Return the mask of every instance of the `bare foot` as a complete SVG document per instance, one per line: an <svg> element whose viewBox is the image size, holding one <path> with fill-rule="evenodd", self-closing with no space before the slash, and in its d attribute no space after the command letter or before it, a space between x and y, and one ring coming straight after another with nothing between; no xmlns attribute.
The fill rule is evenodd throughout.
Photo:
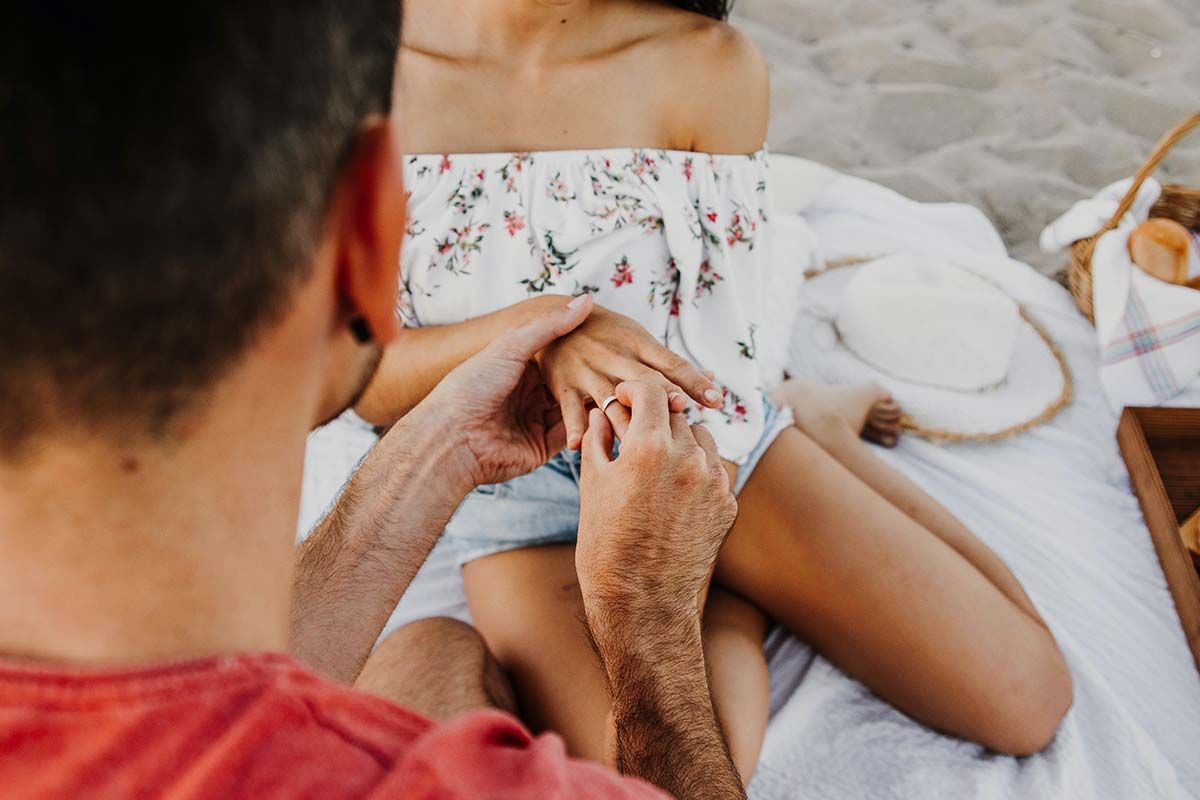
<svg viewBox="0 0 1200 800"><path fill-rule="evenodd" d="M812 383L796 379L789 379L779 386L771 396L775 403L791 407L798 426L810 434L815 433L814 427L826 424L832 419L844 424L867 440L889 448L896 446L901 430L902 409L884 389L875 383L866 383L849 386L835 386Z"/></svg>

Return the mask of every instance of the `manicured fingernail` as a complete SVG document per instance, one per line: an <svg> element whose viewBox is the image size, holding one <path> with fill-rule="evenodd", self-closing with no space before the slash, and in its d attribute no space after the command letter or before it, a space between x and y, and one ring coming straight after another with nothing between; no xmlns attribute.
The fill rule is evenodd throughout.
<svg viewBox="0 0 1200 800"><path fill-rule="evenodd" d="M670 392L668 395L668 399L669 403L673 403L684 395L678 392Z"/></svg>
<svg viewBox="0 0 1200 800"><path fill-rule="evenodd" d="M715 389L707 389L703 394L705 401L711 404L719 401L722 395Z"/></svg>
<svg viewBox="0 0 1200 800"><path fill-rule="evenodd" d="M570 309L576 309L586 302L587 296L586 293L577 296L568 303L567 308Z"/></svg>

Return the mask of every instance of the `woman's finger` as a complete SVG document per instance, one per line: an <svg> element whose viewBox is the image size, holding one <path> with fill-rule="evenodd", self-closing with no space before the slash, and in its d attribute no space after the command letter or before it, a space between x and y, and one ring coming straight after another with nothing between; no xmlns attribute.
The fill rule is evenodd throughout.
<svg viewBox="0 0 1200 800"><path fill-rule="evenodd" d="M578 450L581 446L583 437L587 424L587 414L583 400L575 389L563 389L558 396L558 405L561 410L562 420L566 430L566 446L573 450Z"/></svg>
<svg viewBox="0 0 1200 800"><path fill-rule="evenodd" d="M661 386L667 395L669 411L676 413L685 411L689 404L688 395L682 388L667 378L659 371L637 361L627 360L618 369L609 371L610 380L615 385L627 380L636 380Z"/></svg>
<svg viewBox="0 0 1200 800"><path fill-rule="evenodd" d="M584 469L593 469L611 462L612 458L613 431L609 422L605 415L598 413L598 409L593 409L589 415L589 423L582 450L582 457Z"/></svg>
<svg viewBox="0 0 1200 800"><path fill-rule="evenodd" d="M606 416L619 439L624 437L628 429L630 418L628 409L617 400L614 400L605 407L606 400L615 396L614 382L606 376L592 372L587 389L595 404Z"/></svg>

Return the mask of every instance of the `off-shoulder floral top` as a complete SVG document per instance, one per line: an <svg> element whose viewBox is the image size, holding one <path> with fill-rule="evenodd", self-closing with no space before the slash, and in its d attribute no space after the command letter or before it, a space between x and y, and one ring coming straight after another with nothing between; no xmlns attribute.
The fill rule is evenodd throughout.
<svg viewBox="0 0 1200 800"><path fill-rule="evenodd" d="M704 369L712 370L726 397L723 409L696 411L695 418L710 427L723 457L741 463L763 434L763 408L755 338L763 310L769 261L767 163L765 150L748 155L713 155L683 151L619 148L599 150L409 156L404 168L410 218L401 257L403 284L398 304L404 322L412 326L451 324L494 311L540 293L571 295L591 292L599 304L637 320L669 348Z"/></svg>

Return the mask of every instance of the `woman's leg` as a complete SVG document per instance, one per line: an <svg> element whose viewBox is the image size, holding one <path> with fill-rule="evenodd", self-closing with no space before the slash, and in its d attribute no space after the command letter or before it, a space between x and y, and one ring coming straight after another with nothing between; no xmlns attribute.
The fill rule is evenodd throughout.
<svg viewBox="0 0 1200 800"><path fill-rule="evenodd" d="M415 621L394 631L370 655L355 682L355 688L381 696L434 720L443 721L465 711L492 708L516 713L515 697L510 683L475 629L454 619L435 617Z"/></svg>
<svg viewBox="0 0 1200 800"><path fill-rule="evenodd" d="M571 544L512 551L473 561L464 567L465 587L474 622L498 661L507 669L513 681L524 721L535 731L553 730L562 736L573 756L595 760L607 759L609 701L604 677L586 634ZM710 665L713 698L736 765L747 780L755 765L765 726L769 697L762 637L765 625L762 616L747 603L726 593L713 590L705 620L705 646Z"/></svg>
<svg viewBox="0 0 1200 800"><path fill-rule="evenodd" d="M797 427L863 482L893 505L945 542L974 565L1011 600L1040 622L1040 616L1017 580L998 557L980 541L953 515L908 478L875 456L859 437L861 426L857 421L858 407L852 404L848 407L843 398L811 391L813 385L791 380L778 387L772 399L778 404L791 406ZM870 386L884 392L873 383L845 389L870 393Z"/></svg>
<svg viewBox="0 0 1200 800"><path fill-rule="evenodd" d="M768 721L770 691L768 670L763 648L767 626L766 618L753 604L717 586L712 586L709 592L704 614L703 629L705 652L708 664L710 689L716 711L730 746L731 754L744 783L748 783L756 766Z"/></svg>
<svg viewBox="0 0 1200 800"><path fill-rule="evenodd" d="M1005 753L1035 753L1048 743L1072 700L1071 680L1058 648L1007 569L971 535L938 518L949 515L909 483L885 478L876 466L864 472L899 504L899 508L796 427L783 431L758 464L739 498L739 516L722 550L716 573L717 582L745 596L900 710L936 728L960 735ZM926 518L938 533L913 518ZM843 456L861 469L856 457Z"/></svg>
<svg viewBox="0 0 1200 800"><path fill-rule="evenodd" d="M888 448L895 447L901 434L902 410L889 393L878 384L871 382L849 385L829 385L809 382L790 378L776 389L771 398L778 406L790 406L798 423L815 416L834 416L855 433L854 435Z"/></svg>

